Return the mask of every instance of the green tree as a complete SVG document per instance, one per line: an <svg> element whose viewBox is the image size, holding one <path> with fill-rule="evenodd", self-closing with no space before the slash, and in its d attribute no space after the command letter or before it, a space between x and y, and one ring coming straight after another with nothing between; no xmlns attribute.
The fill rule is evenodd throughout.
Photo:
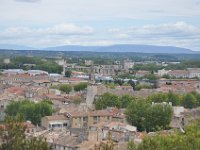
<svg viewBox="0 0 200 150"><path fill-rule="evenodd" d="M33 69L37 69L46 71L50 73L61 73L63 71L63 67L59 65L53 61L48 60L46 61L42 61L41 63L36 65Z"/></svg>
<svg viewBox="0 0 200 150"><path fill-rule="evenodd" d="M75 84L74 89L76 91L82 91L86 89L87 87L87 83L80 83L76 85Z"/></svg>
<svg viewBox="0 0 200 150"><path fill-rule="evenodd" d="M70 85L64 84L60 86L59 89L61 91L66 93L70 93L72 89L72 87Z"/></svg>
<svg viewBox="0 0 200 150"><path fill-rule="evenodd" d="M129 141L127 146L127 150L137 150L137 146L136 145L133 141Z"/></svg>
<svg viewBox="0 0 200 150"><path fill-rule="evenodd" d="M168 97L166 93L159 93L151 95L146 99L150 102L154 102L157 103L164 102L168 102Z"/></svg>
<svg viewBox="0 0 200 150"><path fill-rule="evenodd" d="M173 106L176 106L180 104L181 96L170 91L167 95L168 99L167 97L168 100L167 101L172 103Z"/></svg>
<svg viewBox="0 0 200 150"><path fill-rule="evenodd" d="M133 69L136 70L141 70L152 71L150 72L155 71L162 69L163 67L160 65L158 65L154 63L150 63L148 64L138 64L134 65Z"/></svg>
<svg viewBox="0 0 200 150"><path fill-rule="evenodd" d="M138 91L142 89L151 89L153 87L149 84L143 83L145 84L138 84L135 86L135 90Z"/></svg>
<svg viewBox="0 0 200 150"><path fill-rule="evenodd" d="M151 131L155 131L169 128L169 125L171 121L173 112L171 106L167 104L155 104L153 105L147 109L148 116L146 117L146 121L145 126L147 127L145 127L148 132Z"/></svg>
<svg viewBox="0 0 200 150"><path fill-rule="evenodd" d="M47 101L42 101L38 103L36 103L26 100L22 100L24 101L14 101L12 102L7 106L5 111L6 115L14 117L18 114L19 114L23 117L25 121L29 120L30 121L35 125L40 124L41 118L42 117L52 115L53 111L52 104L51 104Z"/></svg>
<svg viewBox="0 0 200 150"><path fill-rule="evenodd" d="M121 86L125 83L124 82L122 79L116 79L115 78L114 83L117 84Z"/></svg>
<svg viewBox="0 0 200 150"><path fill-rule="evenodd" d="M146 75L142 78L145 78L151 80L157 80L159 78L157 76L151 73L151 74Z"/></svg>
<svg viewBox="0 0 200 150"><path fill-rule="evenodd" d="M65 77L69 77L67 78L71 77L72 71L71 70L67 70L65 73Z"/></svg>
<svg viewBox="0 0 200 150"><path fill-rule="evenodd" d="M190 93L195 97L198 102L198 105L200 105L200 94L194 91Z"/></svg>
<svg viewBox="0 0 200 150"><path fill-rule="evenodd" d="M129 105L126 110L125 114L127 115L127 121L132 125L136 126L139 132L140 131L144 131L146 127L146 123L147 111L146 111L151 105L148 103L144 101L146 100L140 99L136 99L138 100L133 100Z"/></svg>
<svg viewBox="0 0 200 150"><path fill-rule="evenodd" d="M166 74L165 73L162 77L162 78L169 79L171 78L170 75Z"/></svg>
<svg viewBox="0 0 200 150"><path fill-rule="evenodd" d="M198 102L195 97L195 96L190 93L187 94L183 96L182 105L186 108L193 108L198 106Z"/></svg>
<svg viewBox="0 0 200 150"><path fill-rule="evenodd" d="M123 96L119 98L121 102L120 101L121 105L121 108L127 108L127 107L131 102L131 101L135 100L135 97L128 95L123 95Z"/></svg>
<svg viewBox="0 0 200 150"><path fill-rule="evenodd" d="M129 83L132 87L134 91L136 89L136 85L134 81L133 80L129 80L128 83L128 85Z"/></svg>
<svg viewBox="0 0 200 150"><path fill-rule="evenodd" d="M186 128L185 134L175 131L174 133L162 134L157 133L157 135L150 137L148 136L143 139L142 143L138 146L137 150L199 150L200 148L200 121L199 119L197 120L188 126Z"/></svg>
<svg viewBox="0 0 200 150"><path fill-rule="evenodd" d="M121 104L118 96L115 95L110 93L106 93L100 96L100 97L96 99L95 104L95 108L99 110L104 109L107 107L116 107L120 108Z"/></svg>
<svg viewBox="0 0 200 150"><path fill-rule="evenodd" d="M139 131L143 131L145 130L149 132L152 131L156 131L162 129L167 129L171 120L172 116L172 109L170 105L166 104L156 104L152 105L141 99L133 101L132 101L128 107L127 108L125 113L127 116L127 121L132 125L136 126Z"/></svg>
<svg viewBox="0 0 200 150"><path fill-rule="evenodd" d="M18 114L15 118L7 116L5 119L5 120L4 124L1 125L0 130L0 137L1 141L0 150L50 150L46 141L42 138L35 138L29 137L31 138L26 138L25 133L26 127L23 123L22 121L23 121L22 117L19 115Z"/></svg>

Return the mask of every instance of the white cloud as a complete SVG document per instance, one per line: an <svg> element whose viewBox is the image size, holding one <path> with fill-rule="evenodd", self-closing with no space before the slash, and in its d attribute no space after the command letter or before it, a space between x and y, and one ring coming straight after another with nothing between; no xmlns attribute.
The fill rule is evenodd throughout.
<svg viewBox="0 0 200 150"><path fill-rule="evenodd" d="M200 13L199 8L200 0L142 0L138 1L134 0L0 0L0 19L0 43L10 43L28 45L35 47L54 45L71 44L93 45L98 44L107 45L111 44L126 43L152 44L167 45L182 46L200 51ZM64 22L71 22L75 24L61 24ZM177 21L182 20L182 23ZM111 28L109 31L106 29Z"/></svg>
<svg viewBox="0 0 200 150"><path fill-rule="evenodd" d="M159 24L154 24L139 26L135 26L124 28L112 28L107 30L107 32L103 30L98 31L92 27L88 26L83 26L72 24L61 24L50 27L41 28L19 27L11 27L0 31L0 43L17 44L21 44L30 46L35 47L44 47L60 45L80 45L100 45L123 44L139 44L162 45L168 45L189 48L193 50L199 50L200 44L200 28L193 25L182 22L175 22L177 23Z"/></svg>
<svg viewBox="0 0 200 150"><path fill-rule="evenodd" d="M165 19L162 17L193 17L198 18L200 15L198 0L163 0L142 0L138 1L134 0L1 0L0 5L0 11L1 9L0 18L1 18L0 23L7 21L13 22L14 21L38 23L52 23L56 24L60 22L73 21L78 21L82 20L86 21L90 20L94 21L96 20L100 21L104 20L123 19L158 19L158 18ZM16 1L20 1L22 3L16 3ZM28 6L25 2L29 3ZM35 3L39 1L41 3Z"/></svg>
<svg viewBox="0 0 200 150"><path fill-rule="evenodd" d="M59 24L61 25L57 25L53 27L45 29L44 32L47 32L49 34L64 35L80 35L84 34L82 35L92 34L94 32L93 28L87 26L81 27L77 26L73 24Z"/></svg>
<svg viewBox="0 0 200 150"><path fill-rule="evenodd" d="M200 28L194 26L186 23L184 22L177 22L177 23L159 24L155 25L151 25L137 26L131 27L127 29L115 29L117 28L110 29L107 31L114 33L118 35L122 35L126 34L127 35L134 36L145 37L149 35L151 36L152 34L152 39L154 36L175 37L179 37L192 36L199 35L200 31Z"/></svg>
<svg viewBox="0 0 200 150"><path fill-rule="evenodd" d="M155 25L151 25L137 26L126 28L119 29L113 28L114 29L109 29L108 32L112 32L115 37L115 40L119 42L129 43L144 44L150 44L155 45L153 44L164 45L168 45L184 47L190 48L196 50L200 50L200 28L197 27L186 23L184 22L179 22L175 23L161 24Z"/></svg>
<svg viewBox="0 0 200 150"><path fill-rule="evenodd" d="M54 45L70 44L77 43L81 41L80 39L89 38L87 37L93 36L94 32L94 28L87 26L78 26L74 24L71 24L67 23L65 24L61 24L50 27L42 28L19 27L10 27L0 31L0 43L14 44L18 44L29 45L35 47L43 47L51 45L56 46Z"/></svg>
<svg viewBox="0 0 200 150"><path fill-rule="evenodd" d="M31 1L31 3L35 2L39 2L41 0L15 0L13 1L22 2L26 2L30 3Z"/></svg>
<svg viewBox="0 0 200 150"><path fill-rule="evenodd" d="M92 27L86 26L79 26L72 24L59 24L61 25L56 25L52 27L43 28L39 28L21 27L11 27L7 28L4 30L0 32L0 36L2 37L6 37L11 38L11 37L16 38L14 37L23 38L37 36L42 36L40 37L47 36L71 36L80 35L78 36L85 35L89 35L94 33L94 31Z"/></svg>

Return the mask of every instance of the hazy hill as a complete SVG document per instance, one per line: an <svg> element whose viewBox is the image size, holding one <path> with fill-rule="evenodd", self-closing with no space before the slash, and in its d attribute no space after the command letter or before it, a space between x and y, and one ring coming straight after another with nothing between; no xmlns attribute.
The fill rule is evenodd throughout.
<svg viewBox="0 0 200 150"><path fill-rule="evenodd" d="M169 46L162 46L144 45L121 45L103 46L87 46L65 45L67 46L63 46L51 47L45 48L45 50L49 50L66 51L84 51L109 52L132 52L149 53L193 53L195 52L189 49L177 47Z"/></svg>
<svg viewBox="0 0 200 150"><path fill-rule="evenodd" d="M0 49L4 49L13 50L35 50L35 48L27 46L22 45L8 44L0 44Z"/></svg>
<svg viewBox="0 0 200 150"><path fill-rule="evenodd" d="M189 49L177 47L169 46L163 46L145 45L135 45L123 44L125 45L120 45L102 46L88 46L72 45L68 45L52 47L45 48L42 50L57 51L79 51L98 52L127 52L152 53L168 53L175 54L173 53L179 54L177 53L185 54L189 54L198 53ZM37 50L36 48L20 45L4 44L0 44L0 49L17 50Z"/></svg>

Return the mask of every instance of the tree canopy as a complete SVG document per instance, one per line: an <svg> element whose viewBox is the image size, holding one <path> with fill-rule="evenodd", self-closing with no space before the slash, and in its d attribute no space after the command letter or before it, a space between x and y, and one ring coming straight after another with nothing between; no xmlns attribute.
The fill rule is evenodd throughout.
<svg viewBox="0 0 200 150"><path fill-rule="evenodd" d="M76 91L81 91L86 89L87 87L87 83L80 83L76 85L75 84L74 89Z"/></svg>
<svg viewBox="0 0 200 150"><path fill-rule="evenodd" d="M69 77L67 78L71 77L72 71L71 70L67 70L66 72L65 70L65 77Z"/></svg>
<svg viewBox="0 0 200 150"><path fill-rule="evenodd" d="M106 93L104 94L97 99L95 103L95 108L99 110L101 109L105 109L107 107L116 107L120 108L120 102L119 97L113 94L109 93Z"/></svg>
<svg viewBox="0 0 200 150"><path fill-rule="evenodd" d="M59 90L66 93L70 93L72 91L72 87L70 85L64 84L62 85L60 85Z"/></svg>
<svg viewBox="0 0 200 150"><path fill-rule="evenodd" d="M194 108L200 106L200 94L195 92L193 92L185 94L176 94L172 92L167 92L169 93L159 93L151 95L146 99L150 102L171 102L173 106L178 106L176 105L184 106L186 108Z"/></svg>
<svg viewBox="0 0 200 150"><path fill-rule="evenodd" d="M135 97L128 95L124 95L120 97L119 97L114 94L108 93L106 93L100 96L100 97L96 99L95 106L96 109L105 109L107 107L111 107L126 108L131 102L131 101L135 99L137 97Z"/></svg>
<svg viewBox="0 0 200 150"><path fill-rule="evenodd" d="M152 105L146 101L142 99L138 99L132 101L127 108L126 112L125 112L127 116L127 121L131 124L138 127L136 128L140 131L146 131L150 132L151 131L155 131L163 129L167 129L171 121L172 117L172 107L168 104L154 104Z"/></svg>
<svg viewBox="0 0 200 150"><path fill-rule="evenodd" d="M11 58L11 62L10 63L5 65L2 60L1 62L0 60L0 69L22 69L26 70L37 69L46 71L50 73L61 73L63 71L63 67L59 65L55 62L53 61L55 60L48 59L44 60L38 57L31 57L19 56L17 57ZM23 64L34 64L34 66L26 66Z"/></svg>
<svg viewBox="0 0 200 150"><path fill-rule="evenodd" d="M35 103L28 100L24 100L22 101L14 101L12 102L7 106L5 111L6 115L15 117L17 114L21 114L19 115L23 116L24 121L28 121L27 120L31 121L31 122L36 125L40 123L42 117L52 115L53 111L52 105L47 101L42 101L38 103Z"/></svg>

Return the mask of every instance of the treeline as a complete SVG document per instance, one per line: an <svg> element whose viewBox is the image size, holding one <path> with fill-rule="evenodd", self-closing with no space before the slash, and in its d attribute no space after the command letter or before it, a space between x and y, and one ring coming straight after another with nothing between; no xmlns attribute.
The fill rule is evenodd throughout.
<svg viewBox="0 0 200 150"><path fill-rule="evenodd" d="M99 110L104 109L107 107L111 107L126 108L125 114L126 114L127 121L132 125L136 126L139 131L146 131L150 132L151 131L155 131L163 129L167 129L169 128L169 124L171 120L172 116L172 107L168 104L160 104L152 105L148 101L144 99L126 95L119 97L113 94L107 93L105 93L105 94L101 96L96 100L95 104L95 108Z"/></svg>
<svg viewBox="0 0 200 150"><path fill-rule="evenodd" d="M148 97L147 100L147 101L152 102L158 103L163 102L171 102L173 106L184 106L186 108L195 108L200 106L200 94L196 92L194 92L183 94L176 94L172 92L168 92L170 93L162 93L154 94Z"/></svg>
<svg viewBox="0 0 200 150"><path fill-rule="evenodd" d="M86 83L80 83L73 86L68 84L64 84L57 86L53 86L49 88L56 89L57 89L68 94L72 91L73 88L74 90L74 91L78 92L81 91L86 90L88 84Z"/></svg>
<svg viewBox="0 0 200 150"><path fill-rule="evenodd" d="M199 119L197 120L188 126L186 128L184 133L176 131L173 132L175 133L167 133L161 134L163 133L158 133L158 135L152 136L151 137L149 136L145 137L143 141L138 145L134 144L133 142L129 142L127 148L127 150L199 150L200 148L200 142L199 144L200 138L200 121Z"/></svg>
<svg viewBox="0 0 200 150"><path fill-rule="evenodd" d="M95 102L95 108L98 109L104 109L107 107L111 107L126 108L133 100L138 99L139 99L151 104L152 102L156 103L160 103L165 102L169 103L171 102L173 106L183 106L186 108L195 108L200 106L200 94L196 92L193 92L185 94L178 94L171 92L167 92L169 93L159 93L153 94L149 96L145 99L141 99L141 98L128 95L125 95L120 97L114 94L108 93L106 93L98 97Z"/></svg>
<svg viewBox="0 0 200 150"><path fill-rule="evenodd" d="M106 109L108 107L126 108L131 102L132 101L136 99L136 97L128 96L130 95L125 95L121 97L118 97L117 95L109 93L106 93L102 95L95 100L95 107L97 110Z"/></svg>
<svg viewBox="0 0 200 150"><path fill-rule="evenodd" d="M177 94L170 92L168 93L162 93L154 94L150 96L145 99L144 98L136 97L128 95L120 96L120 97L114 94L108 93L106 93L96 98L95 103L95 108L98 110L105 109L108 107L126 108L125 114L126 114L127 121L131 124L137 127L139 131L155 131L169 128L169 124L171 120L172 116L172 108L170 104L171 102L173 107L174 106L183 106L186 108L195 108L200 106L200 94L199 94L195 92L184 94ZM162 102L166 102L167 103L162 103Z"/></svg>
<svg viewBox="0 0 200 150"><path fill-rule="evenodd" d="M150 63L146 64L135 64L133 68L133 70L137 70L135 71L139 70L152 71L157 71L163 69L164 67L160 65L158 65L154 63Z"/></svg>
<svg viewBox="0 0 200 150"><path fill-rule="evenodd" d="M166 67L166 69L171 70L177 70L182 69L183 70L189 68L200 68L200 61L198 60L187 60L189 61L184 61L179 64L172 64Z"/></svg>
<svg viewBox="0 0 200 150"><path fill-rule="evenodd" d="M20 56L18 57L13 57L10 59L10 63L6 64L3 61L3 59L0 59L0 69L21 69L28 70L33 69L38 70L42 70L46 71L50 73L61 73L63 71L63 67L54 62L53 60L49 59L42 59L38 57L26 57ZM32 66L26 66L23 64L35 64Z"/></svg>
<svg viewBox="0 0 200 150"><path fill-rule="evenodd" d="M22 116L24 121L30 120L33 124L37 125L40 125L41 119L42 117L47 116L51 116L54 111L52 107L52 105L50 101L42 101L38 103L35 103L31 101L27 100L22 100L24 101L14 101L12 102L6 107L5 112L7 116L16 117L17 115L21 115Z"/></svg>
<svg viewBox="0 0 200 150"><path fill-rule="evenodd" d="M169 64L168 66L164 66L156 64L156 63L140 64L136 64L132 69L136 71L139 70L151 71L155 71L155 72L162 69L171 70L184 70L188 68L200 68L200 60L186 60L188 61L183 61L178 64Z"/></svg>

